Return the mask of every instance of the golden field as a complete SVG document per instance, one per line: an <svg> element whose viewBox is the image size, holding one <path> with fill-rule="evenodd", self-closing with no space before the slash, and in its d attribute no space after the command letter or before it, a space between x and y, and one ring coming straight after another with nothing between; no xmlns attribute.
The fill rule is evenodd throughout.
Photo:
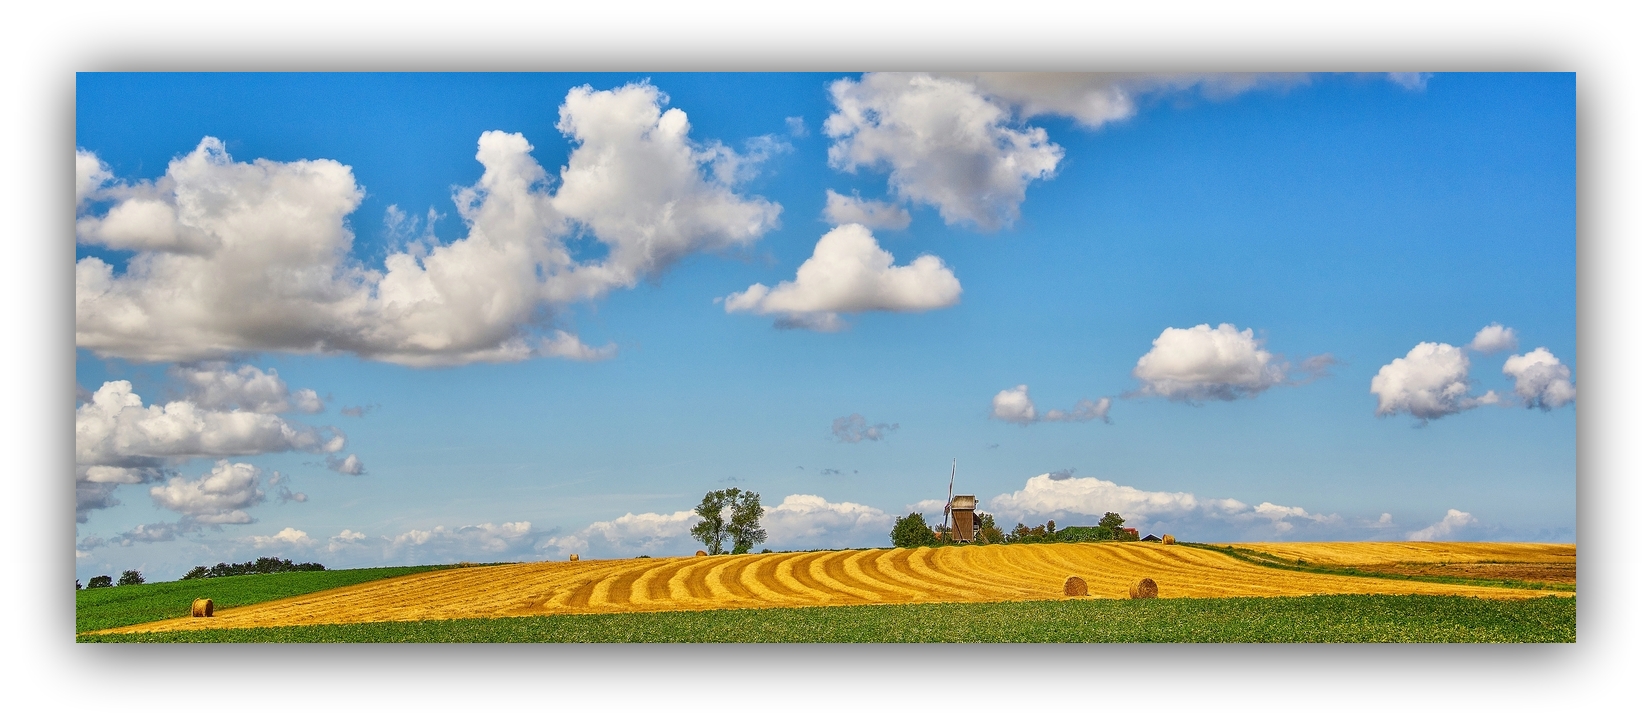
<svg viewBox="0 0 1652 723"><path fill-rule="evenodd" d="M114 633L563 614L945 602L983 602L1060 599L1067 576L1084 577L1092 598L1127 598L1127 586L1145 577L1155 579L1164 598L1271 597L1323 594L1427 594L1509 599L1554 595L1551 591L1339 576L1275 569L1244 562L1217 552L1180 546L1115 543L1066 543L755 554L727 556L522 563L450 569L393 578L221 611L213 618L179 618L116 629ZM1536 556L1540 564L1570 551L1575 559L1575 546L1471 543L1236 544L1294 560L1312 554L1327 564L1353 564L1345 560L1432 563L1443 556L1478 561Z"/></svg>
<svg viewBox="0 0 1652 723"><path fill-rule="evenodd" d="M1537 582L1576 583L1576 544L1515 543L1397 542L1325 542L1321 543L1248 543L1234 546L1270 554L1289 562L1300 560L1307 564L1328 567L1351 567L1370 572L1498 579L1516 579Z"/></svg>

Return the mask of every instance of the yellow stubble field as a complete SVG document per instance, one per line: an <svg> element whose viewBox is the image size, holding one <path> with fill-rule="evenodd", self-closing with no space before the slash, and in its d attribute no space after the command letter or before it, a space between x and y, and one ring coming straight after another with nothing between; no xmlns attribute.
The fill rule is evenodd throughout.
<svg viewBox="0 0 1652 723"><path fill-rule="evenodd" d="M727 556L522 563L449 569L384 580L220 611L213 618L180 618L120 628L112 633L565 614L944 602L984 602L1059 599L1068 576L1084 577L1092 598L1126 598L1128 585L1146 577L1156 580L1162 597L1269 597L1320 594L1427 594L1512 599L1556 594L1550 591L1327 575L1275 569L1246 563L1214 551L1178 546L1118 543L1067 543L756 554ZM1430 543L1421 548L1381 548L1365 554L1377 557L1414 554L1461 554L1478 560L1497 555L1539 554L1508 545L1464 545L1462 552L1449 552L1454 543ZM1308 553L1306 546L1246 545L1294 559ZM1321 555L1356 553L1332 547ZM1355 545L1384 545L1388 543L1337 543Z"/></svg>

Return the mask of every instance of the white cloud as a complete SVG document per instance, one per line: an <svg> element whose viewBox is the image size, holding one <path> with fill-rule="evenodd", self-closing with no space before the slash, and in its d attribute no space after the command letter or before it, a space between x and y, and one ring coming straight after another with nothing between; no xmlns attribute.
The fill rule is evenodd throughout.
<svg viewBox="0 0 1652 723"><path fill-rule="evenodd" d="M1412 532L1408 535L1408 540L1419 541L1449 540L1456 536L1463 528L1478 522L1471 514L1451 508L1440 521L1420 530Z"/></svg>
<svg viewBox="0 0 1652 723"><path fill-rule="evenodd" d="M1518 347L1516 332L1511 328L1507 328L1497 323L1493 323L1481 329L1474 337L1467 348L1474 351L1485 354L1514 349Z"/></svg>
<svg viewBox="0 0 1652 723"><path fill-rule="evenodd" d="M425 561L454 561L467 556L490 555L495 557L511 553L526 553L532 548L531 525L528 521L498 523L486 523L449 528L440 524L429 530L412 529L387 540L386 556L396 556Z"/></svg>
<svg viewBox="0 0 1652 723"><path fill-rule="evenodd" d="M1515 391L1529 407L1541 408L1546 411L1563 406L1575 400L1576 391L1570 380L1570 370L1546 348L1540 347L1526 354L1510 356L1502 368L1503 374L1515 380Z"/></svg>
<svg viewBox="0 0 1652 723"><path fill-rule="evenodd" d="M156 505L183 514L189 522L204 525L231 524L245 524L253 521L244 509L260 504L266 497L261 485L262 473L256 466L244 463L230 463L226 460L219 460L211 470L196 478L173 477L163 486L150 487L149 494Z"/></svg>
<svg viewBox="0 0 1652 723"><path fill-rule="evenodd" d="M782 282L773 288L755 283L745 291L721 298L726 312L745 312L780 316L775 325L782 328L804 328L829 332L846 328L839 314L872 311L920 312L955 305L961 294L961 284L938 256L921 255L908 266L894 266L894 256L880 247L869 229L856 223L835 228L821 237L812 256L799 267L795 280Z"/></svg>
<svg viewBox="0 0 1652 723"><path fill-rule="evenodd" d="M1028 386L1024 384L997 392L993 397L991 415L995 418L1003 421L1025 425L1037 421L1037 411L1028 394Z"/></svg>
<svg viewBox="0 0 1652 723"><path fill-rule="evenodd" d="M339 533L328 540L328 552L335 552L363 544L367 537L365 533L356 532L346 528Z"/></svg>
<svg viewBox="0 0 1652 723"><path fill-rule="evenodd" d="M1063 154L1061 147L1049 141L1043 128L1019 126L1008 109L987 99L968 82L922 74L896 73L869 73L857 80L841 79L829 86L835 110L825 123L825 133L834 140L827 153L831 166L844 171L889 170L889 187L903 200L934 205L948 224L970 223L991 231L1014 222L1030 181L1052 177Z"/></svg>
<svg viewBox="0 0 1652 723"><path fill-rule="evenodd" d="M845 196L828 189L826 205L822 215L825 220L835 226L853 223L860 224L873 229L903 229L910 225L911 219L910 214L903 208L886 202L861 199L857 193L852 196Z"/></svg>
<svg viewBox="0 0 1652 723"><path fill-rule="evenodd" d="M1127 526L1136 527L1144 535L1153 530L1169 531L1182 536L1195 535L1234 538L1278 537L1290 534L1323 534L1325 530L1340 529L1345 523L1339 515L1313 514L1300 507L1264 502L1254 506L1229 498L1204 498L1191 493L1143 490L1092 477L1078 477L1051 473L1029 478L1022 490L996 496L981 506L983 512L993 514L1001 527L1016 523L1040 524L1053 519L1059 524L1092 525L1107 511L1122 514Z"/></svg>
<svg viewBox="0 0 1652 723"><path fill-rule="evenodd" d="M613 348L591 349L565 330L538 336L568 302L595 298L665 270L686 254L746 246L777 223L779 205L737 195L730 186L782 144L756 141L746 154L689 141L686 114L659 106L666 98L651 86L636 83L610 92L575 87L562 105L558 127L574 145L555 193L524 136L494 130L480 135L476 157L484 169L481 179L453 196L468 235L442 246L429 235L387 255L383 269L366 268L349 257L354 237L345 222L364 196L349 167L332 160L235 162L214 137L171 163L161 179L113 186L100 192L114 203L106 212L76 219L81 242L136 251L123 274L94 256L76 264L76 345L103 355L146 361L185 361L222 358L240 352L341 353L414 366L513 361L537 355L589 360L611 356ZM607 248L600 261L576 261L564 242L578 233ZM95 179L95 157L77 157L77 178Z"/></svg>
<svg viewBox="0 0 1652 723"><path fill-rule="evenodd" d="M848 416L834 419L832 423L832 434L839 442L848 443L857 443L861 441L878 441L883 439L885 435L899 429L899 424L885 423L870 424L861 414L856 413Z"/></svg>
<svg viewBox="0 0 1652 723"><path fill-rule="evenodd" d="M693 549L698 544L689 537L689 529L701 519L693 512L685 510L666 514L654 513L629 513L610 521L594 522L579 532L572 535L553 538L539 544L541 549L555 548L563 554L592 550L593 542L598 553L609 557L669 553L682 554Z"/></svg>
<svg viewBox="0 0 1652 723"><path fill-rule="evenodd" d="M327 465L329 469L342 474L354 476L366 474L365 466L355 454L351 454L341 459L332 456L327 459Z"/></svg>
<svg viewBox="0 0 1652 723"><path fill-rule="evenodd" d="M307 548L315 545L316 541L305 532L291 527L287 527L275 534L268 536L251 536L240 539L241 541L252 545L256 548L279 547Z"/></svg>
<svg viewBox="0 0 1652 723"><path fill-rule="evenodd" d="M852 502L830 502L817 495L795 494L786 496L778 506L765 508L762 525L769 534L768 545L776 549L803 549L888 544L888 534L894 523L894 516L874 507Z"/></svg>
<svg viewBox="0 0 1652 723"><path fill-rule="evenodd" d="M1108 416L1112 402L1111 398L1104 397L1093 400L1079 400L1071 410L1053 409L1040 416L1028 393L1028 386L1024 384L997 392L992 399L991 416L1000 420L1025 426L1040 421L1067 422L1080 422L1098 419L1109 421Z"/></svg>
<svg viewBox="0 0 1652 723"><path fill-rule="evenodd" d="M1071 73L1000 72L996 73L958 73L944 74L968 82L979 92L1007 108L1013 108L1023 118L1045 115L1067 116L1090 130L1109 123L1128 119L1136 114L1143 100L1159 97L1181 96L1196 93L1208 100L1223 100L1254 90L1267 88L1284 89L1307 83L1310 77L1302 74L1266 73Z"/></svg>
<svg viewBox="0 0 1652 723"><path fill-rule="evenodd" d="M1469 396L1468 374L1470 365L1468 357L1461 349L1442 343L1423 342L1414 347L1404 358L1396 359L1382 367L1372 380L1370 390L1378 399L1377 415L1382 417L1405 412L1424 422L1499 401L1495 392L1487 392L1479 397Z"/></svg>
<svg viewBox="0 0 1652 723"><path fill-rule="evenodd" d="M243 365L236 369L226 362L214 361L174 365L168 373L185 384L188 390L184 398L201 408L211 410L239 410L261 413L281 413L295 408L307 413L323 412L324 406L317 392L311 389L302 389L289 394L287 385L275 369L260 370L250 365Z"/></svg>
<svg viewBox="0 0 1652 723"><path fill-rule="evenodd" d="M1389 80L1407 90L1416 91L1426 90L1428 79L1432 77L1432 73L1418 72L1392 72L1385 74Z"/></svg>
<svg viewBox="0 0 1652 723"><path fill-rule="evenodd" d="M75 201L77 208L114 178L109 168L95 154L77 148L75 162L76 185L75 190Z"/></svg>
<svg viewBox="0 0 1652 723"><path fill-rule="evenodd" d="M76 409L76 450L77 476L88 480L102 468L143 468L160 466L169 459L251 455L290 451L329 453L342 451L346 437L335 431L295 425L273 414L245 411L216 411L202 408L187 399L145 407L129 381L119 380L104 383L89 402ZM133 483L140 479L121 479Z"/></svg>
<svg viewBox="0 0 1652 723"><path fill-rule="evenodd" d="M1151 350L1139 359L1132 374L1142 382L1141 393L1188 401L1232 400L1245 396L1253 396L1287 381L1289 366L1283 363L1272 363L1273 355L1264 349L1252 330L1238 331L1233 324L1222 323L1215 328L1202 324L1186 329L1167 328L1153 341Z"/></svg>

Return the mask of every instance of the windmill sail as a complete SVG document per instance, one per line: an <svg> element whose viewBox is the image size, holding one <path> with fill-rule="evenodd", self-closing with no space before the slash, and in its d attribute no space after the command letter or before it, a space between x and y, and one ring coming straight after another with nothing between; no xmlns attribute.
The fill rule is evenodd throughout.
<svg viewBox="0 0 1652 723"><path fill-rule="evenodd" d="M952 466L952 471L949 480L948 492L946 498L943 510L943 528L945 537L950 538L952 515L953 485L955 480L956 468L956 458L953 459Z"/></svg>

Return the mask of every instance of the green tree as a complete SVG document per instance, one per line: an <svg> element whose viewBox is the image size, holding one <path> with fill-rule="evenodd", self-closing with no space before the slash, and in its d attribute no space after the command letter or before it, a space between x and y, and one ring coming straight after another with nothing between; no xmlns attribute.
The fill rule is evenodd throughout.
<svg viewBox="0 0 1652 723"><path fill-rule="evenodd" d="M981 526L977 529L974 542L978 544L998 544L1006 541L1006 533L996 525L991 514L983 514Z"/></svg>
<svg viewBox="0 0 1652 723"><path fill-rule="evenodd" d="M926 523L922 514L914 512L897 520L890 534L891 540L896 547L909 548L932 546L936 544L936 538L934 534Z"/></svg>
<svg viewBox="0 0 1652 723"><path fill-rule="evenodd" d="M126 570L121 575L117 584L122 586L143 584L145 581L141 573L136 570Z"/></svg>
<svg viewBox="0 0 1652 723"><path fill-rule="evenodd" d="M112 580L110 576L104 575L102 576L95 576L90 579L87 585L87 589L104 588L112 587Z"/></svg>
<svg viewBox="0 0 1652 723"><path fill-rule="evenodd" d="M1099 521L1100 533L1100 540L1123 540L1128 536L1122 529L1125 520L1121 515L1109 511L1102 516Z"/></svg>
<svg viewBox="0 0 1652 723"><path fill-rule="evenodd" d="M724 511L739 491L736 487L724 490L715 490L707 492L702 501L695 509L695 513L702 519L691 528L691 536L705 546L708 554L713 555L722 554L724 542L729 536L728 523L723 516Z"/></svg>
<svg viewBox="0 0 1652 723"><path fill-rule="evenodd" d="M754 546L767 540L767 535L759 523L764 513L758 492L731 490L737 492L736 498L732 501L730 518L727 529L733 544L732 554L748 554Z"/></svg>

